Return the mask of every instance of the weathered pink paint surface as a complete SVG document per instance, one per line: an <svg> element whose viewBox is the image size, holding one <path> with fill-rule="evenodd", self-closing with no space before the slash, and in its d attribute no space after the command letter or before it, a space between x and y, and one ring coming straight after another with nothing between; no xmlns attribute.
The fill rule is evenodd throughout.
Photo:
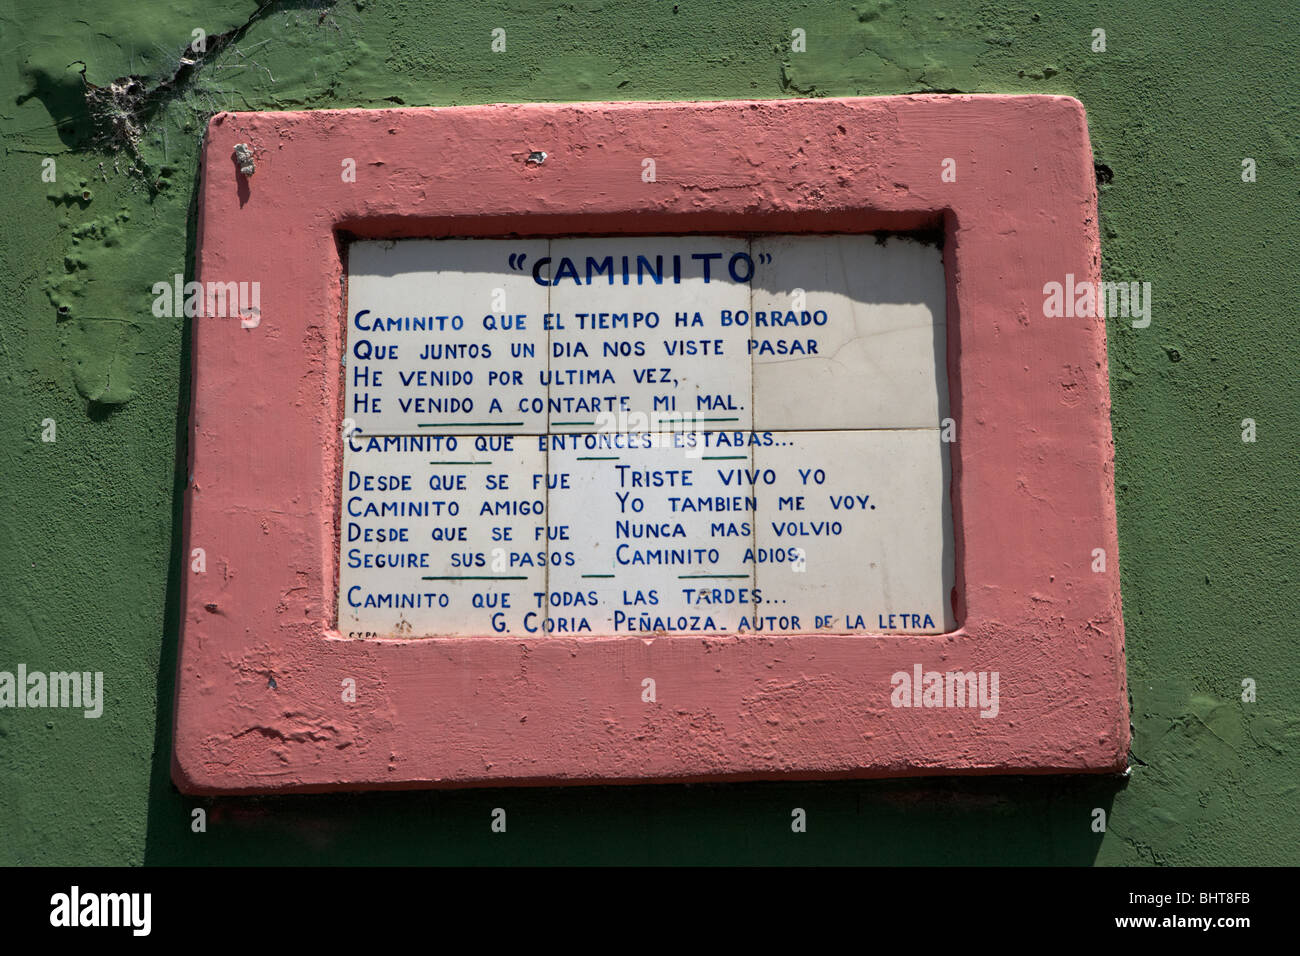
<svg viewBox="0 0 1300 956"><path fill-rule="evenodd" d="M1129 737L1119 586L1104 320L1043 318L1044 283L1100 279L1095 181L1083 107L1065 97L917 96L768 102L544 105L216 115L210 124L203 162L196 279L261 282L261 324L248 329L232 318L196 318L186 544L206 551L207 573L186 572L173 773L182 791L196 793L521 783L891 776L936 773L1117 771L1125 766ZM958 632L937 636L515 637L366 641L344 639L334 630L342 390L344 237L648 234L896 230L941 226L948 286L948 374L958 439L952 450ZM893 672L999 671L1000 714L987 720L976 709L891 707ZM244 181L231 154L237 142L253 146L257 172ZM641 182L642 158L656 159L658 182ZM956 159L957 183L940 181L943 159ZM642 703L641 681L656 680L657 703ZM1107 552L1106 572L1092 573L1093 548ZM343 159L356 159L356 183L342 181ZM356 703L342 702L344 679L356 680ZM543 166L524 162L532 149L548 153Z"/></svg>

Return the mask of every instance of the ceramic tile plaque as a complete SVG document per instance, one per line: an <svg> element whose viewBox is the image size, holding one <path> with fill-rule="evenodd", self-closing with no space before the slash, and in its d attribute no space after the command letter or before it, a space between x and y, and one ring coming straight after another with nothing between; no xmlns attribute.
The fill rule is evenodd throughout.
<svg viewBox="0 0 1300 956"><path fill-rule="evenodd" d="M213 290L260 289L257 314L194 316L173 778L184 793L254 793L351 789L1121 771L1129 743L1104 316L1048 310L1044 289L1102 281L1095 173L1083 106L1067 96L923 96L695 103L587 103L216 114L206 130L195 232L195 283Z"/></svg>
<svg viewBox="0 0 1300 956"><path fill-rule="evenodd" d="M526 240L455 239L356 242L349 251L344 412L353 426L344 444L340 500L339 630L366 637L779 633L938 633L953 629L953 550L948 461L944 280L940 249L914 240L828 235L739 238L704 236Z"/></svg>

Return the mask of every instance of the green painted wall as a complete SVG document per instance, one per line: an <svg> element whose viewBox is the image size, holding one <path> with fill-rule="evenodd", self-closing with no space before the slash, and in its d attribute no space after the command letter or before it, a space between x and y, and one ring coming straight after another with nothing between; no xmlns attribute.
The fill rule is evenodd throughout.
<svg viewBox="0 0 1300 956"><path fill-rule="evenodd" d="M1300 32L1296 5L1150 0L1127 10L1080 0L899 2L484 2L176 0L0 0L0 668L103 670L107 710L97 722L65 711L0 711L0 863L551 861L1220 864L1300 862L1299 662L1296 648L1300 404L1294 292L1300 93L1292 66ZM1079 97L1088 109L1096 158L1114 172L1100 193L1106 278L1152 282L1155 320L1143 331L1112 322L1110 344L1123 588L1134 726L1133 767L1129 780L1052 778L382 794L209 801L182 800L167 778L178 613L180 453L188 392L189 324L150 315L150 285L191 267L197 146L212 111L602 99L694 99L883 94L918 91L1061 93ZM208 32L210 54L197 70L178 62L196 27ZM209 833L190 834L190 808L209 807ZM489 833L490 810L508 808L508 835ZM808 834L790 833L790 809L808 809ZM507 29L507 53L488 52L492 28ZM808 53L789 53L791 29L806 29ZM1108 808L1109 831L1092 833L1092 807ZM1258 161L1258 183L1241 182L1242 157ZM57 184L40 181L44 157L57 161ZM1241 681L1257 680L1258 701L1242 703ZM1090 52L1095 27L1106 29L1107 52ZM1242 418L1257 422L1258 441L1242 442ZM40 440L45 418L57 421L57 443ZM108 84L131 74L140 85L114 92Z"/></svg>

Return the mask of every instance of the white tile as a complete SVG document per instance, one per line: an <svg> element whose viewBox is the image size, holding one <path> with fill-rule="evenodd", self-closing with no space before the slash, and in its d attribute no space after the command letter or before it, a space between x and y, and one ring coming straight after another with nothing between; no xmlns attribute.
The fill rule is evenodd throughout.
<svg viewBox="0 0 1300 956"><path fill-rule="evenodd" d="M945 322L945 283L941 250L912 240L892 238L882 245L873 236L784 236L754 240L753 255L759 269L755 278L751 321L746 330L754 363L755 429L825 429L937 427L948 412ZM773 313L788 323L793 315L795 324L773 324Z"/></svg>
<svg viewBox="0 0 1300 956"><path fill-rule="evenodd" d="M749 243L745 239L712 237L624 238L553 239L550 249L552 282L549 310L556 315L551 333L550 427L560 432L602 429L601 411L612 417L623 411L635 415L630 426L616 425L616 430L634 430L653 413L670 420L690 416L700 428L749 428L751 420L751 375L744 328L725 323L727 316L749 308L749 284L732 280L733 256L748 256ZM734 263L738 275L747 276L747 259Z"/></svg>
<svg viewBox="0 0 1300 956"><path fill-rule="evenodd" d="M755 240L709 237L524 240L413 240L353 243L349 264L349 346L397 347L396 358L348 359L348 416L367 434L407 437L350 441L344 462L340 554L340 631L385 637L770 632L938 633L952 629L953 550L947 449L936 427L948 413L944 348L944 283L940 252L910 240L803 236ZM460 315L459 330L362 332L352 317L364 307L375 317ZM774 325L768 317L777 311L810 314L811 325ZM733 255L742 270L756 263L755 291L728 273ZM424 514L364 514L366 503L392 510L407 502ZM514 330L485 328L484 316L513 315ZM460 373L460 384L427 385L435 371ZM395 474L408 487L383 491L374 480ZM461 410L434 412L428 401L464 401ZM452 347L455 360L432 357L424 347ZM398 568L372 566L388 554L400 556ZM648 428L706 429L650 436ZM358 406L361 397L380 400L379 411ZM380 530L407 540L375 541Z"/></svg>
<svg viewBox="0 0 1300 956"><path fill-rule="evenodd" d="M526 633L529 612L545 617L546 560L544 541L546 459L534 435L448 436L426 434L414 436L353 436L345 445L341 506L339 630L346 636L415 637L442 635L466 636ZM396 567L375 566L396 558ZM400 541L378 541L380 535Z"/></svg>
<svg viewBox="0 0 1300 956"><path fill-rule="evenodd" d="M752 599L753 574L744 557L753 544L753 490L748 477L752 459L748 433L664 434L670 445L646 448L653 436L601 434L551 436L550 443L550 525L563 535L567 560L550 568L549 586L552 617L584 618L595 634L732 632Z"/></svg>
<svg viewBox="0 0 1300 956"><path fill-rule="evenodd" d="M546 256L547 240L443 240L358 241L349 246L345 414L366 434L461 433L487 428L519 433L544 430L546 389L541 378L547 362L543 315L547 311L548 287L532 279L531 266Z"/></svg>
<svg viewBox="0 0 1300 956"><path fill-rule="evenodd" d="M756 582L763 603L756 609L764 630L787 632L942 633L955 627L951 605L954 553L950 499L948 446L934 429L899 431L788 432L777 435L784 444L755 449L755 470L762 476L756 514L757 557Z"/></svg>

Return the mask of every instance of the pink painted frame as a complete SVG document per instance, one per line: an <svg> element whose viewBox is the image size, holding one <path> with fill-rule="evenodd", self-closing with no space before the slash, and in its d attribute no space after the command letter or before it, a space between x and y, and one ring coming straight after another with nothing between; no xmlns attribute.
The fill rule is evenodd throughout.
<svg viewBox="0 0 1300 956"><path fill-rule="evenodd" d="M203 153L196 279L261 282L261 324L205 316L195 319L185 550L204 549L206 572L186 567L172 776L187 794L483 785L858 777L969 773L1122 771L1129 744L1104 319L1043 317L1044 283L1101 279L1095 183L1084 109L1070 97L911 96L901 97L702 103L611 103L225 114L212 118ZM357 237L842 232L942 229L948 288L948 371L957 438L952 451L958 630L944 636L769 636L347 640L334 629L346 238ZM975 709L891 707L892 673L928 670L999 671L1000 715L986 720ZM231 155L237 142L252 147L257 171L245 180ZM656 159L657 182L641 181L644 157ZM644 677L656 680L657 702L642 702ZM955 159L956 182L943 182L941 163ZM356 681L356 703L342 700L347 678ZM1093 573L1095 548L1106 552L1105 571ZM346 158L355 160L355 183L341 176ZM547 152L543 165L524 162L532 149Z"/></svg>

